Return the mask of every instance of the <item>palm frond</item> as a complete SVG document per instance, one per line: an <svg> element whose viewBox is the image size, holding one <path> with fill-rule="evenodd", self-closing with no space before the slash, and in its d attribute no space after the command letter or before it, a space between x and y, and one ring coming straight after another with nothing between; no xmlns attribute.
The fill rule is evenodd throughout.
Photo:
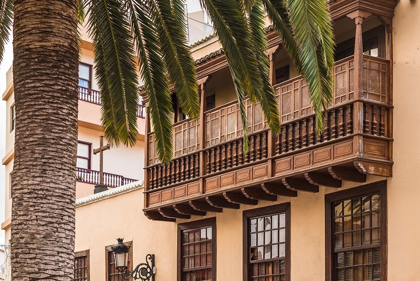
<svg viewBox="0 0 420 281"><path fill-rule="evenodd" d="M294 37L293 30L289 19L289 15L285 0L262 0L263 3L268 16L272 22L274 27L280 35L282 39L282 44L290 56L292 60L294 65L299 73L301 73L302 63L300 57L300 50L298 45Z"/></svg>
<svg viewBox="0 0 420 281"><path fill-rule="evenodd" d="M117 0L103 0L99 1L87 1L88 29L89 33L92 38L95 45L95 68L99 86L101 91L102 111L102 121L104 128L105 134L111 143L118 145L122 143L126 145L135 145L137 133L137 110L138 106L137 77L135 66L133 44L128 24L122 10L121 2Z"/></svg>
<svg viewBox="0 0 420 281"><path fill-rule="evenodd" d="M316 122L318 131L322 131L323 113L331 102L333 89L333 81L330 70L334 60L334 43L331 25L331 20L328 13L326 1L322 0L288 0L288 4L290 9L290 20L293 27L295 37L300 47L300 56L302 63L302 72L309 86L312 102L316 116Z"/></svg>
<svg viewBox="0 0 420 281"><path fill-rule="evenodd" d="M0 0L0 63L2 62L4 54L5 47L9 40L10 33L13 20L13 0Z"/></svg>
<svg viewBox="0 0 420 281"><path fill-rule="evenodd" d="M262 89L257 89L257 99L261 105L263 111L266 117L268 125L274 134L279 134L281 129L280 124L280 119L278 107L275 97L275 92L270 82L269 73L269 69L270 67L268 57L264 54L267 47L265 28L265 16L262 1L257 0L251 10L249 16L249 22L257 59L259 66L261 78L263 82L263 86Z"/></svg>
<svg viewBox="0 0 420 281"><path fill-rule="evenodd" d="M78 21L79 25L83 24L83 23L85 19L85 9L84 5L83 0L78 0Z"/></svg>
<svg viewBox="0 0 420 281"><path fill-rule="evenodd" d="M137 48L137 54L140 60L140 71L141 75L149 102L151 119L153 126L155 135L156 147L159 159L164 163L168 163L171 159L173 155L173 145L172 124L169 113L173 111L171 103L169 84L166 67L163 61L158 39L158 35L156 29L149 13L150 10L143 0L128 0L128 11L135 43Z"/></svg>
<svg viewBox="0 0 420 281"><path fill-rule="evenodd" d="M158 32L161 49L171 82L174 84L176 93L179 99L183 111L192 118L195 119L199 117L200 111L197 82L194 62L191 56L186 40L185 24L181 21L179 2L175 2L177 5L175 11L172 6L172 2L167 0L150 0L149 3L152 17Z"/></svg>

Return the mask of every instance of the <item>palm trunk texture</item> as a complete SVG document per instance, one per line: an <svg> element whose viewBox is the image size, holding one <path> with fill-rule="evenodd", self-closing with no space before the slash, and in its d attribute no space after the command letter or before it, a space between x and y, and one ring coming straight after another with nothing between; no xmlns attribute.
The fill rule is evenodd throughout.
<svg viewBox="0 0 420 281"><path fill-rule="evenodd" d="M78 66L77 7L77 0L14 0L14 41L13 45L14 57L13 65L16 118L14 168L12 175L12 190L13 188L11 241L12 251L12 280L73 280L75 225L75 190L76 178L75 173L77 142L77 121L78 107L77 88Z"/></svg>

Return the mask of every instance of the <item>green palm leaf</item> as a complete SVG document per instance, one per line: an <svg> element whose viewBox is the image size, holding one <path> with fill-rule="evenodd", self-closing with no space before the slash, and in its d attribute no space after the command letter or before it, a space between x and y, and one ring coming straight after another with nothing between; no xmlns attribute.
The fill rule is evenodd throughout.
<svg viewBox="0 0 420 281"><path fill-rule="evenodd" d="M198 118L200 114L200 109L196 77L195 66L186 42L185 23L183 23L181 8L179 6L179 1L175 1L175 12L171 1L165 0L150 0L149 2L152 18L157 29L162 53L169 75L171 82L173 83L183 111L193 119Z"/></svg>
<svg viewBox="0 0 420 281"><path fill-rule="evenodd" d="M130 21L132 26L132 31L137 49L137 53L140 60L140 70L145 89L149 102L151 119L153 126L155 135L156 147L159 158L163 163L168 163L171 159L173 155L173 148L172 141L173 137L172 130L172 124L169 112L172 112L169 84L166 67L164 63L159 45L156 29L149 13L150 10L144 1L138 0L127 0Z"/></svg>
<svg viewBox="0 0 420 281"><path fill-rule="evenodd" d="M322 0L288 0L288 4L290 8L290 20L293 27L296 40L300 48L300 58L302 62L302 73L308 83L310 91L312 103L316 114L316 122L318 131L322 131L324 111L332 101L333 83L332 75L330 70L334 61L334 42L331 24L331 20L328 13L326 1Z"/></svg>
<svg viewBox="0 0 420 281"><path fill-rule="evenodd" d="M280 119L278 107L275 97L274 89L270 83L269 72L270 67L268 57L264 54L267 47L265 28L265 16L262 1L257 0L252 8L250 12L249 19L253 41L255 47L257 60L263 85L262 89L257 89L257 99L260 103L267 120L267 122L274 134L279 134L281 129L280 124Z"/></svg>
<svg viewBox="0 0 420 281"><path fill-rule="evenodd" d="M106 137L113 143L117 145L121 143L128 145L135 145L137 133L137 118L136 114L138 105L137 76L134 59L133 43L128 24L123 13L121 2L116 0L97 0L95 1L87 1L88 29L95 45L95 66L99 87L101 91L102 111L102 120Z"/></svg>
<svg viewBox="0 0 420 281"><path fill-rule="evenodd" d="M12 24L13 18L13 0L0 0L0 63L2 62L4 54L5 46L8 43Z"/></svg>

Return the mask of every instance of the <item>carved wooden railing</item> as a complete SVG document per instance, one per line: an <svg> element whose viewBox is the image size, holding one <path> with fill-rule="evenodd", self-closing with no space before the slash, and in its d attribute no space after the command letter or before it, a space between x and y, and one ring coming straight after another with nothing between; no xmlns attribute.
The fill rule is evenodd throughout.
<svg viewBox="0 0 420 281"><path fill-rule="evenodd" d="M323 132L318 134L316 130L315 118L309 94L308 85L302 77L297 77L274 86L282 123L281 132L271 143L269 139L271 135L260 105L246 100L249 140L249 153L243 154L243 131L237 102L232 102L204 113L204 140L203 150L200 150L199 127L199 121L187 120L174 125L175 154L170 164L163 166L159 164L155 149L154 134L149 132L149 152L147 172L149 173L149 189L154 189L197 178L217 173L227 169L270 158L268 151L272 151L271 157L280 157L284 154L306 149L307 147L331 141L358 133L379 137L390 138L391 134L389 126L390 111L392 107L389 103L389 61L364 55L363 83L360 100L355 100L354 85L355 76L354 65L354 58L350 57L336 62L333 70L334 84L334 94L331 106L325 114ZM363 116L359 116L354 112L359 112L359 106L363 108ZM355 128L359 128L361 123L362 131L355 132ZM200 157L203 157L202 162L202 171L200 171Z"/></svg>
<svg viewBox="0 0 420 281"><path fill-rule="evenodd" d="M100 92L92 89L80 86L78 87L79 99L80 100L99 105L101 104L101 97ZM137 117L141 118L145 118L145 107L141 104L138 105L137 113Z"/></svg>
<svg viewBox="0 0 420 281"><path fill-rule="evenodd" d="M100 175L99 171L81 168L76 168L76 180L80 182L98 185L100 182ZM104 184L109 187L116 187L131 183L137 181L136 179L126 178L120 175L113 174L104 172Z"/></svg>

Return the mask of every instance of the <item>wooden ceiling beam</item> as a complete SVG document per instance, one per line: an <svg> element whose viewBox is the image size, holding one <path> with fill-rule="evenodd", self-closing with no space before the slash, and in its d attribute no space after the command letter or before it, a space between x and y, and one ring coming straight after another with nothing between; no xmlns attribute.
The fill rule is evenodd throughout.
<svg viewBox="0 0 420 281"><path fill-rule="evenodd" d="M151 220L162 221L174 222L177 221L173 218L171 218L163 217L159 212L155 211L144 211L145 216L149 219Z"/></svg>
<svg viewBox="0 0 420 281"><path fill-rule="evenodd" d="M281 183L267 182L269 183L265 183L261 184L262 189L268 194L273 195L280 196L297 197L297 191L289 189L284 185Z"/></svg>
<svg viewBox="0 0 420 281"><path fill-rule="evenodd" d="M319 192L319 187L308 182L307 180L295 178L283 178L282 181L285 186L290 189L295 190L308 192L312 192L316 193Z"/></svg>
<svg viewBox="0 0 420 281"><path fill-rule="evenodd" d="M178 213L173 207L161 207L163 208L159 208L158 211L163 217L170 218L176 218L189 219L191 218L190 215L186 215Z"/></svg>
<svg viewBox="0 0 420 281"><path fill-rule="evenodd" d="M188 203L186 204L177 204L173 205L173 208L180 214L186 215L190 215L205 216L206 214L206 212L200 211L193 209Z"/></svg>
<svg viewBox="0 0 420 281"><path fill-rule="evenodd" d="M320 185L330 187L334 187L338 188L342 186L342 181L333 177L329 174L323 173L313 172L309 172L304 174L305 177L308 182L314 185Z"/></svg>
<svg viewBox="0 0 420 281"><path fill-rule="evenodd" d="M189 201L189 205L194 209L198 211L213 212L221 212L224 210L221 208L215 207L210 205L207 201L197 200L192 200L194 201Z"/></svg>
<svg viewBox="0 0 420 281"><path fill-rule="evenodd" d="M328 171L334 179L342 180L356 182L362 183L366 182L366 174L360 173L356 168L352 168L342 167L337 166L335 167L330 167L329 166Z"/></svg>
<svg viewBox="0 0 420 281"><path fill-rule="evenodd" d="M260 186L256 187L245 187L241 188L241 191L247 198L256 200L275 201L277 200L277 196L266 193Z"/></svg>
<svg viewBox="0 0 420 281"><path fill-rule="evenodd" d="M229 202L239 204L252 205L256 205L258 204L258 200L251 199L247 197L243 194L242 193L230 192L224 192L223 195L225 199Z"/></svg>
<svg viewBox="0 0 420 281"><path fill-rule="evenodd" d="M240 207L240 205L235 203L232 203L228 201L223 197L217 196L209 196L205 198L207 199L206 200L211 206L221 208L239 209Z"/></svg>

